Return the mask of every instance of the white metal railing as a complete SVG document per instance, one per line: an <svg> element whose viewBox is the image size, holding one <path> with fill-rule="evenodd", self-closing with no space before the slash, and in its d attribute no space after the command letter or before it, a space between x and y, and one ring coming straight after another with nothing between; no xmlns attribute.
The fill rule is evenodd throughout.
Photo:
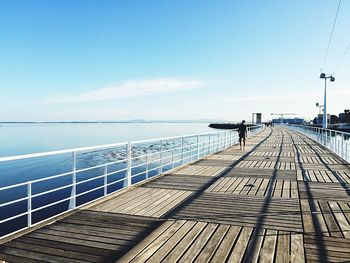
<svg viewBox="0 0 350 263"><path fill-rule="evenodd" d="M56 174L37 179L9 185L0 188L0 226L7 224L16 225L16 220L25 221L23 227L16 227L7 233L1 233L2 238L29 227L82 206L116 192L149 179L149 178L189 162L197 160L203 157L231 146L238 143L238 134L236 129L223 131L165 138L120 143L64 150L5 157L0 157L0 164L25 160L33 162L39 158L45 158L52 156L70 155L71 167L69 171ZM99 152L101 156L113 153L114 161L102 159L103 163L86 167L79 167L80 162L84 160L84 156L96 156ZM63 205L64 209L53 211L50 216L42 216L38 219L33 220L33 215L58 205ZM21 204L26 206L25 211L19 211L9 216L4 215L4 211L11 211L11 206ZM248 127L248 138L264 129L263 125ZM59 195L59 199L42 204L42 200L46 200L49 194ZM24 197L19 197L15 194L9 199L5 192L12 191L25 193ZM93 176L83 176L78 180L80 174L96 171ZM44 189L33 191L33 187L41 184L45 184ZM93 194L93 198L87 201L83 198L89 194ZM66 191L68 194L60 196L59 191ZM57 185L57 180L64 182L64 185ZM40 200L39 204L34 205L36 200ZM78 154L84 155L78 159ZM45 188L52 186L49 190Z"/></svg>
<svg viewBox="0 0 350 263"><path fill-rule="evenodd" d="M289 125L288 127L301 133L305 135L318 142L327 148L346 161L350 163L350 133L317 127L301 125Z"/></svg>

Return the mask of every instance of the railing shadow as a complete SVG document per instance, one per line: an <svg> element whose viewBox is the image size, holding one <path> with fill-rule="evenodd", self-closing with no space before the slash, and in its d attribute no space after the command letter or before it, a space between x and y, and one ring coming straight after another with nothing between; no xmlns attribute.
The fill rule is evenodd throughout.
<svg viewBox="0 0 350 263"><path fill-rule="evenodd" d="M313 215L312 211L317 211L317 210L313 201L312 203L313 197L310 186L308 181L303 181L305 188L305 190L307 197L308 204L310 207L311 214L313 221L314 226L316 233L315 232L317 242L318 252L317 256L320 263L321 262L328 262L328 253L326 249L326 246L324 238L322 234L322 230L320 221L317 217ZM303 177L306 171L303 166L303 162L301 160L301 155L299 150L295 145L293 142L294 146L294 151L296 155L298 163L303 175ZM306 143L304 139L299 135L300 138ZM294 143L294 140L292 136L291 136L292 139Z"/></svg>
<svg viewBox="0 0 350 263"><path fill-rule="evenodd" d="M330 167L328 163L325 162L322 158L322 157L318 151L309 143L301 137L305 144L309 146L315 153L315 154L319 159L322 164L326 167L326 169L334 175L347 194L349 197L350 195L350 188L348 187L346 182Z"/></svg>
<svg viewBox="0 0 350 263"><path fill-rule="evenodd" d="M213 184L217 182L218 180L226 175L231 171L234 169L237 164L245 159L257 148L262 144L271 136L272 132L272 128L270 128L270 132L266 137L249 151L245 153L242 157L237 160L234 161L233 165L228 168L219 175L212 178L193 194L191 195L180 204L162 216L162 218L170 218L180 211L198 197Z"/></svg>
<svg viewBox="0 0 350 263"><path fill-rule="evenodd" d="M251 260L251 255L253 255L255 250L256 250L259 240L259 236L261 236L261 232L263 228L263 226L266 220L267 214L273 193L272 194L274 184L276 180L277 176L277 166L280 160L283 147L283 143L284 135L280 130L282 138L279 151L270 181L268 186L267 193L266 191L264 202L259 214L260 214L257 219L255 228L251 239L248 246L247 250L246 250L243 262L247 263L252 261Z"/></svg>

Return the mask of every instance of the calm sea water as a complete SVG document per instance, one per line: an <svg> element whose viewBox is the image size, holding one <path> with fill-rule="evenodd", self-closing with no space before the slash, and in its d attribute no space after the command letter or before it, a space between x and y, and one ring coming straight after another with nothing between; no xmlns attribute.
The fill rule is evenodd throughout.
<svg viewBox="0 0 350 263"><path fill-rule="evenodd" d="M120 124L14 124L0 125L0 156L7 156L73 148L148 139L203 133L214 131L204 123L124 123ZM5 162L0 162L0 187L7 186L49 177L54 175L71 172L73 163L72 154L62 154L52 156ZM33 224L51 216L67 210L70 205L72 190L71 186L73 178L71 173L69 175L32 184L32 195L39 194L31 200L32 209L41 208L32 214ZM76 189L76 193L81 195L75 199L78 206L103 195L104 178L99 178L104 172L104 167L77 173L76 180L79 184ZM79 152L76 157L76 165L78 170L119 160L125 159L126 153L125 145L97 151ZM126 171L121 171L126 167L126 163L122 162L108 167L108 173L117 172L107 178L107 183L112 185L108 186L107 192L111 193L126 186ZM131 171L133 176L132 183L138 182L159 173L159 161L149 165L148 169L156 168L152 172L146 173L146 167L136 165L145 161L137 158L133 162L136 168ZM28 190L26 185L0 191L0 204L28 197ZM13 204L0 207L0 221L27 211L28 201L24 200ZM24 215L18 218L1 224L0 236L26 226L28 216ZM159 143L150 143L134 146L131 156L136 157L142 154L156 152L160 149ZM179 147L179 140L163 142L162 149L169 149ZM193 137L183 143L189 145L187 150L191 150ZM48 204L56 203L56 205L41 209ZM40 194L58 188L62 189L44 194ZM164 167L163 171L171 169L171 165ZM84 192L101 187L84 195ZM181 165L180 159L175 165ZM155 156L156 161L160 156Z"/></svg>
<svg viewBox="0 0 350 263"><path fill-rule="evenodd" d="M0 124L0 156L6 156L47 151L96 145L148 139L153 139L157 138L208 132L213 131L213 129L209 128L207 123L118 123L84 124L79 123L75 124Z"/></svg>

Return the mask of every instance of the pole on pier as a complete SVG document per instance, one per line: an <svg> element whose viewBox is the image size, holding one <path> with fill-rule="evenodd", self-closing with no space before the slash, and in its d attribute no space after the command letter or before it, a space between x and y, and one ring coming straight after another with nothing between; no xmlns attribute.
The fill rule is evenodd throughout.
<svg viewBox="0 0 350 263"><path fill-rule="evenodd" d="M131 176L132 172L131 170L132 162L131 158L132 150L132 146L130 140L127 145L127 187L130 187L131 185Z"/></svg>
<svg viewBox="0 0 350 263"><path fill-rule="evenodd" d="M326 77L325 80L324 95L324 101L323 116L323 128L327 128L327 107L326 102L327 104L326 93L327 95L326 90Z"/></svg>
<svg viewBox="0 0 350 263"><path fill-rule="evenodd" d="M76 176L77 164L76 155L76 151L73 151L72 154L72 185L71 198L69 206L70 209L74 209L76 206L76 181L77 183Z"/></svg>
<svg viewBox="0 0 350 263"><path fill-rule="evenodd" d="M201 136L197 135L197 159L199 159L200 152L199 145L200 137Z"/></svg>
<svg viewBox="0 0 350 263"><path fill-rule="evenodd" d="M104 167L104 195L105 197L108 193L108 188L107 190L108 185L107 187L108 181L107 175L108 173L108 167L106 164Z"/></svg>
<svg viewBox="0 0 350 263"><path fill-rule="evenodd" d="M27 210L28 214L27 219L27 225L29 228L32 224L32 183L30 180L27 185L27 198L28 196L27 203Z"/></svg>
<svg viewBox="0 0 350 263"><path fill-rule="evenodd" d="M182 162L183 165L184 163L184 137L181 138L181 142L182 148L181 146L182 150L181 156Z"/></svg>
<svg viewBox="0 0 350 263"><path fill-rule="evenodd" d="M161 144L160 149L160 173L164 172L163 171L163 140L161 140L160 143Z"/></svg>
<svg viewBox="0 0 350 263"><path fill-rule="evenodd" d="M327 109L326 105L327 101L326 96L327 93L326 92L327 84L326 86L327 79L330 79L331 82L333 82L335 81L335 77L332 75L326 75L325 73L321 73L320 76L320 78L325 80L324 97L323 120L323 128L327 128Z"/></svg>

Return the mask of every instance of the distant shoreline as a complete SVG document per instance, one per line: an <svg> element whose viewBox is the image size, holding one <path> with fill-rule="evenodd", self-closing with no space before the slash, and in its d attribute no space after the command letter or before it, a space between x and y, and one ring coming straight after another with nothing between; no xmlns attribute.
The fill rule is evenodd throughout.
<svg viewBox="0 0 350 263"><path fill-rule="evenodd" d="M144 120L127 120L125 121L0 121L0 124L108 124L129 123L210 123L210 121L208 120L197 120L199 121L193 120L173 120L175 121L167 120L152 120L148 121Z"/></svg>
<svg viewBox="0 0 350 263"><path fill-rule="evenodd" d="M209 126L210 128L219 129L235 129L240 128L238 127L242 124L238 123L210 123ZM252 124L246 124L248 127L253 126L255 125Z"/></svg>

